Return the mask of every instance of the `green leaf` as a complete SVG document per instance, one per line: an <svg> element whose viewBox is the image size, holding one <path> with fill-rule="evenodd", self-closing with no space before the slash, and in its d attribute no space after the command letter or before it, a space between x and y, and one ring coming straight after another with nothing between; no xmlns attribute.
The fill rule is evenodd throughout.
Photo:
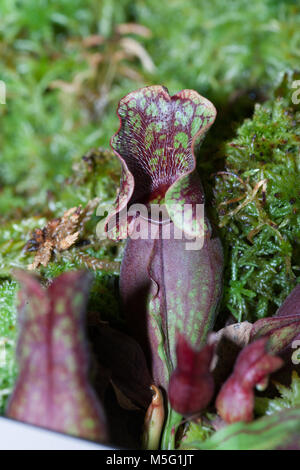
<svg viewBox="0 0 300 470"><path fill-rule="evenodd" d="M271 415L277 412L287 408L291 408L295 407L300 406L300 378L296 371L292 371L292 380L289 388L278 383L275 384L277 389L280 394L280 397L273 398L261 397L256 397L255 404L255 412L260 415Z"/></svg>
<svg viewBox="0 0 300 470"><path fill-rule="evenodd" d="M217 450L253 450L300 449L300 406L295 408L284 410L278 413L263 417L249 424L242 423L238 423L227 426L217 432L211 437L204 442L199 441L189 442L188 446L182 445L182 449Z"/></svg>

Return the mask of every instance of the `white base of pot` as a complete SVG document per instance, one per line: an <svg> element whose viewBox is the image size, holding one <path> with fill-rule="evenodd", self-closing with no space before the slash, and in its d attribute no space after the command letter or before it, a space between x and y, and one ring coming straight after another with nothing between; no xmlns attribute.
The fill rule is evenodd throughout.
<svg viewBox="0 0 300 470"><path fill-rule="evenodd" d="M110 447L89 441L58 433L41 428L2 417L0 417L0 450L115 450L111 447Z"/></svg>

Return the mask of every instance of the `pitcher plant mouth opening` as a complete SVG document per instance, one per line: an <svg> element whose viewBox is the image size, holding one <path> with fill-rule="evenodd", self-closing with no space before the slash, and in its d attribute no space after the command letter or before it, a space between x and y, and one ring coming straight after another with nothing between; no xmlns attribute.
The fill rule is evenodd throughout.
<svg viewBox="0 0 300 470"><path fill-rule="evenodd" d="M159 204L164 212L164 205L169 215L165 214L160 220L154 219L154 223L172 221L176 220L169 205L179 203L203 204L204 199L201 183L195 171L196 163L194 152L195 146L199 144L216 117L216 110L212 103L193 90L184 90L172 96L169 95L167 88L160 86L149 86L130 93L120 101L117 112L120 122L119 130L111 139L111 147L120 160L122 167L122 178L114 212L108 216L107 223L112 216L116 216L116 230L113 237L119 239L119 234L124 231L123 222L128 222L128 236L130 232L130 225L134 219L134 215L127 217L127 208L135 204L144 204L148 210L147 219L151 220L150 209L153 204ZM124 208L126 215L122 216Z"/></svg>

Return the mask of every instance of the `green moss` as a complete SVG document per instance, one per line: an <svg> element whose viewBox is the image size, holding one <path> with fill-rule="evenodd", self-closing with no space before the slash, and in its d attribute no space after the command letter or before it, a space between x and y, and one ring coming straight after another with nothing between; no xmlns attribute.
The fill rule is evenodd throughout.
<svg viewBox="0 0 300 470"><path fill-rule="evenodd" d="M256 397L255 402L255 412L257 416L270 415L275 413L288 408L292 408L300 406L300 378L295 370L294 372L293 370L291 383L289 387L284 386L276 383L276 387L281 397L272 398L262 397Z"/></svg>
<svg viewBox="0 0 300 470"><path fill-rule="evenodd" d="M189 448L203 450L272 450L299 449L299 437L300 423L299 419L300 413L300 406L295 408L283 410L279 413L270 416L266 416L249 423L240 422L225 426L215 433L208 439L204 443L200 441L195 441L189 444Z"/></svg>
<svg viewBox="0 0 300 470"><path fill-rule="evenodd" d="M45 224L46 219L42 217L32 217L25 219L2 222L0 234L0 279L10 277L12 268L25 268L29 263L30 255L25 252L24 248L32 232L36 228L42 228Z"/></svg>
<svg viewBox="0 0 300 470"><path fill-rule="evenodd" d="M17 370L14 351L15 351L16 329L16 298L17 282L6 280L0 284L0 415L4 411L7 400L11 392L16 376Z"/></svg>
<svg viewBox="0 0 300 470"><path fill-rule="evenodd" d="M73 206L83 205L84 206L92 199L99 197L102 202L108 202L113 203L115 197L121 174L121 170L118 161L110 150L100 148L92 149L85 153L79 162L75 162L69 177L66 182L57 186L55 190L55 196L52 204L54 209L54 213L57 217L64 211Z"/></svg>
<svg viewBox="0 0 300 470"><path fill-rule="evenodd" d="M186 449L193 448L193 442L203 442L207 439L212 435L214 431L212 427L203 423L188 422L185 426L185 429L182 436L180 440L180 445L179 449Z"/></svg>
<svg viewBox="0 0 300 470"><path fill-rule="evenodd" d="M136 19L150 28L154 38L145 42L157 68L159 79L156 83L162 83L169 87L171 92L186 88L195 89L213 101L219 109L230 96L232 100L239 94L238 90L271 88L279 73L288 68L297 68L299 64L297 35L299 30L300 16L299 4L295 1L254 0L250 2L243 0L228 2L221 0L213 0L209 2L202 0L175 0L163 3L158 0L146 0L134 3L133 9Z"/></svg>
<svg viewBox="0 0 300 470"><path fill-rule="evenodd" d="M238 320L252 320L273 314L294 286L299 275L300 205L300 161L299 152L300 148L299 109L291 103L292 88L280 87L289 94L285 96L277 96L262 105L256 105L253 118L246 120L238 130L236 138L224 146L225 170L216 175L214 190L219 222L227 257L225 277L225 305Z"/></svg>

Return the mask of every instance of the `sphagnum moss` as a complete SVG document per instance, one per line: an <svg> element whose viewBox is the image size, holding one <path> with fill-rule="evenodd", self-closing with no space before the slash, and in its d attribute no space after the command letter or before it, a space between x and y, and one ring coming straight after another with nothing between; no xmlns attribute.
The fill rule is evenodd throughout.
<svg viewBox="0 0 300 470"><path fill-rule="evenodd" d="M277 90L273 99L261 105L256 105L252 119L247 119L238 130L236 139L224 145L225 161L225 170L217 173L214 188L219 224L227 254L225 282L225 304L238 321L255 319L272 315L297 282L299 274L300 206L300 132L299 124L300 109L290 101L292 96L291 79L285 77L282 84Z"/></svg>
<svg viewBox="0 0 300 470"><path fill-rule="evenodd" d="M15 359L15 350L16 330L15 326L16 312L16 300L17 282L5 279L0 285L0 414L4 413L5 406L8 398L12 390L16 377L17 369Z"/></svg>

